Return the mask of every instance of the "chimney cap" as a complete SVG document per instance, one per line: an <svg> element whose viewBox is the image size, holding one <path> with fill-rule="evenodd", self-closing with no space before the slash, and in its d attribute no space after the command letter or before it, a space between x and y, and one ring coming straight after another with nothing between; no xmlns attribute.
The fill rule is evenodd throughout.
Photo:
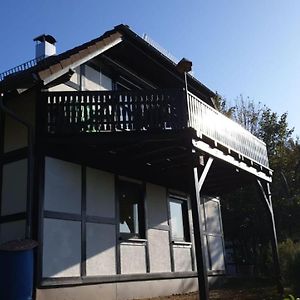
<svg viewBox="0 0 300 300"><path fill-rule="evenodd" d="M33 39L33 41L45 42L45 41L50 43L51 44L55 45L54 44L56 43L56 39L53 36L49 35L47 35L43 34Z"/></svg>

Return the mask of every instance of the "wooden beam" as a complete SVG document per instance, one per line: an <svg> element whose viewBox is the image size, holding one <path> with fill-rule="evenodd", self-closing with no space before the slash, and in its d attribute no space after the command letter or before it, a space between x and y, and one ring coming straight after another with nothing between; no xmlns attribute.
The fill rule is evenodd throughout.
<svg viewBox="0 0 300 300"><path fill-rule="evenodd" d="M190 192L192 212L193 220L194 236L196 257L197 270L199 297L202 300L209 300L209 293L207 271L205 252L202 223L201 214L200 192L206 177L214 159L210 157L205 165L199 180L198 173L198 168L194 166L193 162L191 163L190 184Z"/></svg>
<svg viewBox="0 0 300 300"><path fill-rule="evenodd" d="M264 186L260 179L257 179L257 185L259 189L261 192L262 199L267 209L267 214L269 217L270 225L271 239L272 253L275 271L276 280L278 292L282 295L283 295L284 291L283 287L282 282L281 272L279 259L278 246L276 230L274 215L272 205L270 186L270 185L267 181Z"/></svg>
<svg viewBox="0 0 300 300"><path fill-rule="evenodd" d="M198 183L198 193L200 193L200 191L203 185L209 171L214 159L211 157L209 157L207 162L201 175Z"/></svg>
<svg viewBox="0 0 300 300"><path fill-rule="evenodd" d="M235 166L238 168L243 170L249 173L254 175L259 178L262 179L267 182L272 182L272 177L257 169L252 166L248 166L245 162L237 161L233 156L224 154L221 150L214 148L211 147L207 144L201 141L193 141L193 144L195 148L205 152L211 156L222 160Z"/></svg>

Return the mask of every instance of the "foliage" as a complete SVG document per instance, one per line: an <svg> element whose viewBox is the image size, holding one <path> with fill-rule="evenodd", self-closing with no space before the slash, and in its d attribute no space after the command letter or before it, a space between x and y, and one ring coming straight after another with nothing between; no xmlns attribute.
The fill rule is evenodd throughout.
<svg viewBox="0 0 300 300"><path fill-rule="evenodd" d="M290 239L287 239L279 244L279 254L282 274L283 276L284 282L286 285L290 285L293 289L295 293L300 294L300 288L299 284L300 280L300 244L294 242Z"/></svg>
<svg viewBox="0 0 300 300"><path fill-rule="evenodd" d="M256 102L248 97L245 99L241 94L235 101L233 116L233 119L239 123L245 128L253 134L257 136L259 135L259 132L261 125L260 123L262 118L263 110L260 103L256 104Z"/></svg>
<svg viewBox="0 0 300 300"><path fill-rule="evenodd" d="M231 118L235 108L231 106L229 106L227 100L223 97L216 93L216 95L213 100L216 108L218 110L225 115L230 118Z"/></svg>
<svg viewBox="0 0 300 300"><path fill-rule="evenodd" d="M300 146L299 139L292 136L294 129L288 126L288 113L280 115L268 108L248 98L241 96L234 101L234 105L229 105L225 98L218 96L218 109L239 123L266 143L270 163L270 167L273 171L273 182L271 186L273 206L279 240L284 241L281 245L282 259L282 264L285 276L289 276L285 273L290 269L290 263L298 264L296 270L300 270L300 251L296 251L294 258L290 260L294 245L293 240L300 240ZM272 273L271 254L269 243L270 239L269 231L270 225L266 222L267 218L262 217L263 210L255 186L249 186L224 196L223 215L225 237L234 242L237 248L237 261L256 264L256 274ZM300 279L297 274L293 274L295 278ZM293 239L285 241L288 238Z"/></svg>

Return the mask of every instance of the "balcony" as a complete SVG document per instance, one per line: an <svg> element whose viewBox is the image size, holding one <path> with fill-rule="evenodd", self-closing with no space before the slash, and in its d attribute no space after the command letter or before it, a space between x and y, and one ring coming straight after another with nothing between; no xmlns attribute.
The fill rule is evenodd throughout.
<svg viewBox="0 0 300 300"><path fill-rule="evenodd" d="M49 135L88 134L123 131L157 131L180 130L190 127L195 129L199 138L212 140L215 144L226 148L249 160L262 166L268 168L268 158L265 144L241 126L214 109L191 93L189 93L186 101L186 93L181 90L153 90L149 91L91 91L69 92L43 92L42 114L47 116L44 129Z"/></svg>

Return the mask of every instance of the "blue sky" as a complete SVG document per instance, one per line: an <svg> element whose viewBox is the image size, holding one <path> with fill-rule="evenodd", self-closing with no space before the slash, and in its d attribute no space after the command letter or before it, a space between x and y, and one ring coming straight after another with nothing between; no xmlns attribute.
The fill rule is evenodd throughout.
<svg viewBox="0 0 300 300"><path fill-rule="evenodd" d="M194 75L211 89L224 96L229 100L233 100L241 94L264 104L280 114L287 111L290 127L295 126L295 134L300 135L300 0L294 0L178 0L154 0L150 1L134 0L117 0L113 1L101 0L42 0L11 0L0 2L1 19L0 36L1 40L0 53L0 72L22 63L34 57L34 47L33 38L42 33L49 33L56 37L58 52L61 52L98 36L120 23L126 23L139 34L147 33L151 37L178 58L186 57L192 60Z"/></svg>

